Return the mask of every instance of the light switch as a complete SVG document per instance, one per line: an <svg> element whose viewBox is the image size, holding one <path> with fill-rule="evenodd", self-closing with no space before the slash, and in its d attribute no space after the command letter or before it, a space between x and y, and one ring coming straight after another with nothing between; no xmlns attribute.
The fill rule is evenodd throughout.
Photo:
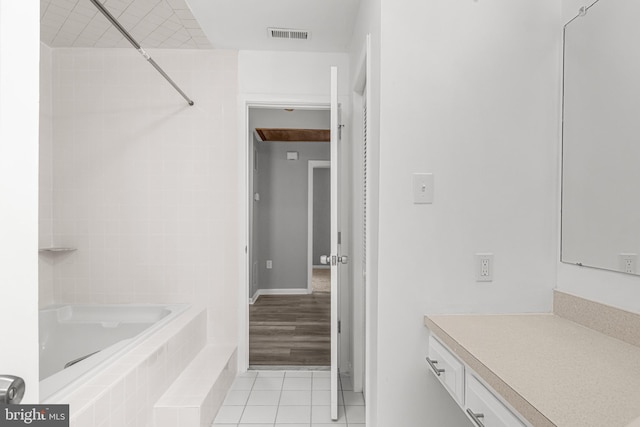
<svg viewBox="0 0 640 427"><path fill-rule="evenodd" d="M434 178L432 173L413 173L413 196L414 204L429 204L433 203L434 195Z"/></svg>

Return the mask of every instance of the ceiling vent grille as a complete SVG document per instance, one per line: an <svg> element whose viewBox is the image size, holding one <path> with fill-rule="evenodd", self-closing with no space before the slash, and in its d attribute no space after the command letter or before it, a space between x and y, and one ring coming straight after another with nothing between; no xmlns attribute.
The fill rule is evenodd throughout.
<svg viewBox="0 0 640 427"><path fill-rule="evenodd" d="M300 40L309 40L311 37L311 32L304 30L288 29L282 28L268 28L268 32L269 38L285 39Z"/></svg>

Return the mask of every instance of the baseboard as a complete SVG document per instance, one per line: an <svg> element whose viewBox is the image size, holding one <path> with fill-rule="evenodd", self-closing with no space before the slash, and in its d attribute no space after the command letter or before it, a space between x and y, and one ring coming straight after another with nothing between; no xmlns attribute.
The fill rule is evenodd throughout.
<svg viewBox="0 0 640 427"><path fill-rule="evenodd" d="M252 298L250 298L249 303L251 305L257 302L258 298L263 295L306 295L311 292L306 288L294 288L292 289L258 289L254 294Z"/></svg>
<svg viewBox="0 0 640 427"><path fill-rule="evenodd" d="M313 265L313 269L330 269L331 267L332 266L326 265Z"/></svg>

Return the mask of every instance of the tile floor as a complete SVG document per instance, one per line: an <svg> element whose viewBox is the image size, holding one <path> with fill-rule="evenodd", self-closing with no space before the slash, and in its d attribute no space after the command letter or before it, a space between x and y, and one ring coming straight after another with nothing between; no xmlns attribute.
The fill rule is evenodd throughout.
<svg viewBox="0 0 640 427"><path fill-rule="evenodd" d="M340 379L341 388L339 394L339 419L334 423L330 418L330 380L328 371L252 371L238 376L231 387L212 427L327 427L331 426L350 427L365 427L365 405L362 393L354 393L350 377L342 375Z"/></svg>

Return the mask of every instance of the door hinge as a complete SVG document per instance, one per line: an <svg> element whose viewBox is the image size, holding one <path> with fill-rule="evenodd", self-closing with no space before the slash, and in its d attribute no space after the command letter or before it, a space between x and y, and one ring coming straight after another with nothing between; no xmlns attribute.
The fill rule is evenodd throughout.
<svg viewBox="0 0 640 427"><path fill-rule="evenodd" d="M338 139L341 140L342 138L342 129L346 126L343 124L339 124L338 127Z"/></svg>
<svg viewBox="0 0 640 427"><path fill-rule="evenodd" d="M338 324L338 333L341 333L341 322L339 319Z"/></svg>

